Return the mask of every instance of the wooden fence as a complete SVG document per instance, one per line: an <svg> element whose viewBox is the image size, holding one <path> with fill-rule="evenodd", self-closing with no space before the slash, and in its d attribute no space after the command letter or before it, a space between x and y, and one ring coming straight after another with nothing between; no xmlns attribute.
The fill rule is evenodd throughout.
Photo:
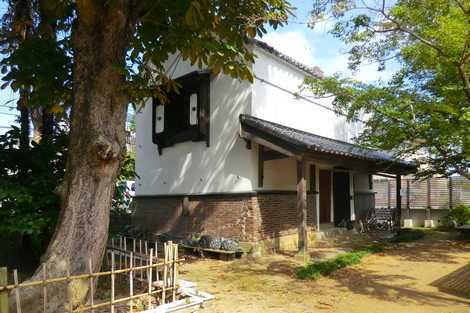
<svg viewBox="0 0 470 313"><path fill-rule="evenodd" d="M457 204L461 204L470 205L470 181L464 177L457 176L448 178L435 177L425 180L417 181L410 177L406 177L401 180L401 205L403 209L448 209L453 207ZM378 179L374 179L375 203L375 207L394 207L396 204L396 185L394 180L382 178Z"/></svg>
<svg viewBox="0 0 470 313"><path fill-rule="evenodd" d="M66 309L63 313L96 312L106 312L117 313L116 305L125 305L127 312L136 312L134 308L135 301L144 299L147 303L145 307L149 309L167 302L176 300L178 285L178 264L185 260L178 258L178 245L171 242L161 244L161 252L159 252L159 246L154 242L151 248L148 242L144 242L144 248L141 241L130 238L119 237L112 239L106 254L106 262L109 267L109 271L93 272L90 259L88 266L89 272L77 275L70 275L68 269L65 277L48 277L48 266L44 263L42 280L19 282L17 269L13 270L13 283L8 285L8 268L0 268L0 313L29 313L21 310L21 292L26 288L37 287L42 289L42 301L38 300L38 305L40 304L44 313L48 313L48 286L61 283L67 285L67 297L64 302ZM86 304L76 307L72 304L71 285L75 280L88 280L91 295ZM110 277L110 299L106 301L94 298L94 293L98 279L104 277ZM116 293L116 279L119 275L124 276L127 283L127 296L120 297ZM128 240L139 244L143 247L139 250L135 243L129 251L126 244ZM9 293L14 294L14 303L9 303ZM9 307L14 307L13 312L9 311ZM120 246L115 245L116 241L120 242ZM160 260L157 255L163 256Z"/></svg>

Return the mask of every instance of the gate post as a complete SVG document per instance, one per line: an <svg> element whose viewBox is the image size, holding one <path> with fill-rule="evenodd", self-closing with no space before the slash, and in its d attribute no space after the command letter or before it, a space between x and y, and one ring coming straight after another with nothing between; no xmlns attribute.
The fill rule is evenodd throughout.
<svg viewBox="0 0 470 313"><path fill-rule="evenodd" d="M0 313L9 313L8 292L8 290L4 289L6 290L0 291ZM0 287L7 286L8 284L8 272L6 267L0 267Z"/></svg>

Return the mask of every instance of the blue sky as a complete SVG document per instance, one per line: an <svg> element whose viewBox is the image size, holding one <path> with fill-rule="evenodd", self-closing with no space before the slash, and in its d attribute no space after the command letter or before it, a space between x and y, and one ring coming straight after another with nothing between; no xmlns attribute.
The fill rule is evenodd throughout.
<svg viewBox="0 0 470 313"><path fill-rule="evenodd" d="M308 28L306 24L309 20L309 13L312 6L313 0L291 0L290 2L296 9L294 13L295 17L291 18L288 25L275 31L272 31L263 37L262 40L282 52L307 65L320 67L326 75L331 75L339 72L349 75L354 75L355 78L362 81L371 83L380 79L385 80L389 79L393 73L394 64L389 64L389 69L382 72L377 72L377 64L373 64L366 66L362 66L357 73L351 73L347 68L348 59L346 46L340 41L327 32L334 24L334 20L329 20L320 23L313 29Z"/></svg>
<svg viewBox="0 0 470 313"><path fill-rule="evenodd" d="M347 75L353 75L357 79L366 82L373 82L380 79L387 80L393 74L393 70L387 70L383 72L378 72L375 65L364 66L356 73L350 73L347 68L347 60L346 47L338 40L333 37L327 32L332 25L332 21L323 22L316 26L314 30L307 28L306 23L309 19L309 13L313 0L290 0L291 4L297 8L295 12L296 16L291 18L290 23L286 26L275 31L270 32L261 39L282 52L307 65L320 67L326 75L330 75L339 72L345 73ZM11 110L4 105L15 106L16 102L11 100L18 98L11 89L7 88L0 91L0 134L7 130L4 128L15 123L15 117L9 114L18 114L15 109ZM3 14L5 7L3 1L0 5L0 14Z"/></svg>

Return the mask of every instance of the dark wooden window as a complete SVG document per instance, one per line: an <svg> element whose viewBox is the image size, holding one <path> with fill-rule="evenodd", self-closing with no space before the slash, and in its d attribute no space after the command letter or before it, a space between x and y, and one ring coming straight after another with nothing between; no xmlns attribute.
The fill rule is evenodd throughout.
<svg viewBox="0 0 470 313"><path fill-rule="evenodd" d="M373 176L372 174L368 174L368 178L369 190L373 190Z"/></svg>
<svg viewBox="0 0 470 313"><path fill-rule="evenodd" d="M187 141L205 141L207 146L209 146L210 97L210 73L207 71L196 71L183 76L176 80L181 87L178 93L172 92L167 94L168 101L164 104L160 103L157 99L153 99L152 139L154 143L158 145L160 154L163 148L179 143Z"/></svg>

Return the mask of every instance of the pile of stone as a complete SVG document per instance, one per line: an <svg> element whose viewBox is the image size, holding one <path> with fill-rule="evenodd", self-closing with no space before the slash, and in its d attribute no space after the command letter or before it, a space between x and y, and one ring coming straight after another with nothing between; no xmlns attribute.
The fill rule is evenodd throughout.
<svg viewBox="0 0 470 313"><path fill-rule="evenodd" d="M212 249L216 250L235 251L242 251L237 241L230 239L209 235L202 235L199 239L195 238L183 240L183 244L194 247L198 247Z"/></svg>

